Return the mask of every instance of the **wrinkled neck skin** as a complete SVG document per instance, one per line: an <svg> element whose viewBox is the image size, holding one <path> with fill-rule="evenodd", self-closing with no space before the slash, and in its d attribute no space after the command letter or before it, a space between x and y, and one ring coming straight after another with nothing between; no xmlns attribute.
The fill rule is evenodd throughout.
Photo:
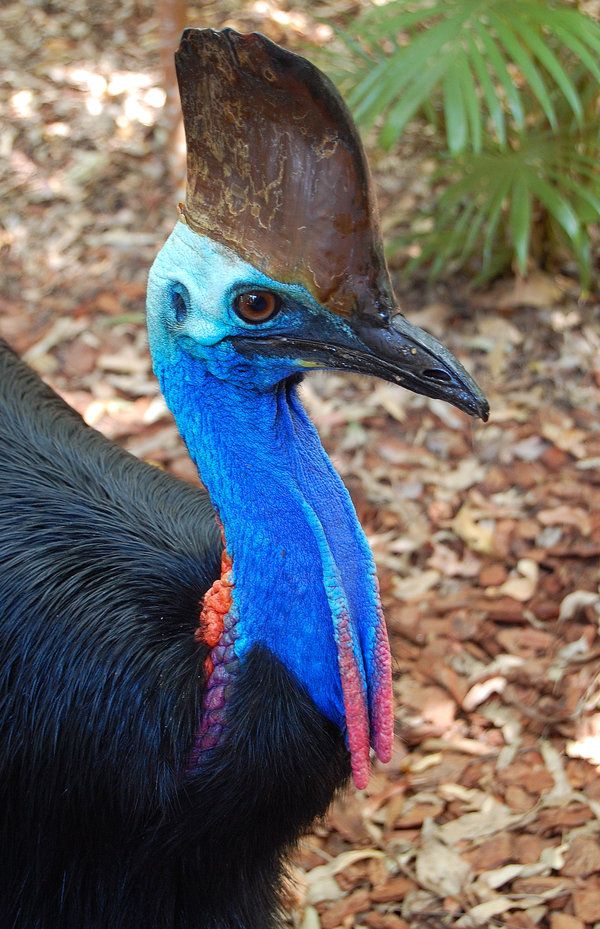
<svg viewBox="0 0 600 929"><path fill-rule="evenodd" d="M153 348L154 366L162 391L223 525L227 551L232 560L233 598L236 625L235 656L241 662L255 644L266 646L301 682L318 708L344 732L351 754L355 784L365 786L368 778L370 743L382 760L389 760L391 745L391 678L387 635L379 601L374 562L348 493L330 462L289 378L267 387L248 381L242 384L219 375L218 366L191 355L183 345L175 343L167 353Z"/></svg>

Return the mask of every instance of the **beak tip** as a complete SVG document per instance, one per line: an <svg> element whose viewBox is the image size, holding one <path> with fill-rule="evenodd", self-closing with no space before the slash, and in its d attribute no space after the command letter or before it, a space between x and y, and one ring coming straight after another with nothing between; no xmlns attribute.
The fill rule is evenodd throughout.
<svg viewBox="0 0 600 929"><path fill-rule="evenodd" d="M472 407L468 412L475 418L481 419L485 424L488 422L490 411L489 403L484 395L478 390L476 394L475 392L472 402Z"/></svg>

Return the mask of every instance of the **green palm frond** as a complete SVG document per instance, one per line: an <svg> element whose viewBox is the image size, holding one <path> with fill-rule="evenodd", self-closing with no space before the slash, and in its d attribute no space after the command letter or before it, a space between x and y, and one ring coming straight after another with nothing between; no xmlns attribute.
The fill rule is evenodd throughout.
<svg viewBox="0 0 600 929"><path fill-rule="evenodd" d="M506 266L514 255L521 274L526 270L534 219L546 219L568 247L576 259L584 287L590 284L589 228L600 219L600 175L593 160L585 152L587 140L585 135L554 135L527 137L517 151L506 151L499 147L482 153L465 155L454 168L456 178L449 183L432 206L432 214L435 218L434 231L420 236L410 235L411 245L420 244L420 253L408 266L408 273L425 264L430 265L430 275L435 277L443 270L461 267L468 261L475 261L479 267L478 281L485 280ZM448 166L443 166L439 173L444 176Z"/></svg>
<svg viewBox="0 0 600 929"><path fill-rule="evenodd" d="M597 83L600 78L600 26L565 3L531 0L392 0L388 4L368 10L340 35L346 49L333 60L334 77L342 84L358 122L367 128L380 119L380 143L388 149L396 142L408 122L433 98L437 98L444 114L448 148L454 155L468 150L481 153L485 127L489 127L500 147L507 144L507 123L515 133L524 133L527 113L525 94L536 100L549 127L558 131L557 102L565 101L577 126L584 123L584 102L571 74L573 64L593 77Z"/></svg>
<svg viewBox="0 0 600 929"><path fill-rule="evenodd" d="M560 240L575 259L584 285L589 286L592 273L589 235L600 219L600 116L600 26L566 0L394 0L368 9L339 33L337 47L344 51L330 54L329 70L341 86L360 125L375 128L380 145L387 149L395 145L412 119L425 120L434 130L432 153L439 166L433 182L440 191L428 213L431 231L410 238L411 254L417 243L420 252L407 269L426 264L433 276L476 263L483 281L513 264L524 274L532 253L538 257L550 254Z"/></svg>

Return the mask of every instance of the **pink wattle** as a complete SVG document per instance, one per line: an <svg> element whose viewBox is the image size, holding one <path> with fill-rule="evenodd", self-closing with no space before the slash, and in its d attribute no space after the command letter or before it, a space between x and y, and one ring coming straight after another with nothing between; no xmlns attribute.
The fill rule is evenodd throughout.
<svg viewBox="0 0 600 929"><path fill-rule="evenodd" d="M339 666L345 708L348 742L351 759L352 774L355 785L359 789L365 788L368 782L370 770L369 752L370 748L369 721L367 702L362 678L354 650L350 620L347 612L342 612L337 619L336 636Z"/></svg>
<svg viewBox="0 0 600 929"><path fill-rule="evenodd" d="M376 680L374 691L371 717L373 730L373 746L377 757L381 762L386 763L390 761L392 756L394 725L392 675L391 656L385 620L381 608L379 607L379 620L376 633L375 656Z"/></svg>
<svg viewBox="0 0 600 929"><path fill-rule="evenodd" d="M385 763L391 761L394 727L391 661L389 643L383 614L379 606L379 618L375 641L373 694L370 714L362 676L354 646L351 622L347 612L340 612L336 622L336 640L346 719L348 744L350 753L353 781L358 789L364 789L367 785L370 773L370 749L371 743L378 759Z"/></svg>

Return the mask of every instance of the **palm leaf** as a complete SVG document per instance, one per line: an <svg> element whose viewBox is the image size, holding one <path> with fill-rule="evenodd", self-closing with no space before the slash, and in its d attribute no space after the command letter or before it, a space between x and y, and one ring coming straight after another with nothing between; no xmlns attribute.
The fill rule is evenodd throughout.
<svg viewBox="0 0 600 929"><path fill-rule="evenodd" d="M544 82L527 49L521 44L508 25L504 23L500 17L490 14L490 21L508 54L520 69L532 91L538 100L551 125L554 129L557 124L556 114ZM521 33L524 23L519 22L519 33Z"/></svg>
<svg viewBox="0 0 600 929"><path fill-rule="evenodd" d="M369 126L379 114L385 111L396 97L397 103L392 106L385 134L387 140L384 145L393 144L407 122L419 108L451 64L452 58L447 49L460 31L460 20L455 18L442 21L430 30L417 36L410 46L401 48L385 58L355 88L347 97L358 121ZM406 120L393 116L392 112L403 114L405 105L409 114ZM431 67L431 71L423 66L424 61L436 62ZM436 73L434 81L429 78L432 72ZM391 129L393 125L398 126L396 130Z"/></svg>
<svg viewBox="0 0 600 929"><path fill-rule="evenodd" d="M554 79L556 85L562 92L571 107L576 118L580 124L583 116L583 112L578 93L558 59L549 46L527 22L523 21L519 25L519 31L522 38L544 66L548 72Z"/></svg>
<svg viewBox="0 0 600 929"><path fill-rule="evenodd" d="M529 90L556 132L559 126L553 96L557 92L565 99L579 124L583 119L583 102L563 59L565 51L597 81L600 77L600 29L589 17L567 6L565 0L549 5L547 0L487 0L448 0L444 3L424 0L395 0L367 11L341 37L358 66L352 79L343 68L337 75L345 83L349 102L360 124L370 126L383 115L385 145L393 144L408 122L438 95L445 115L448 148L455 154L467 147L480 152L483 107L489 112L499 143L506 144L506 115L518 133L524 132L526 109L521 91ZM517 66L524 81L522 89L516 86L510 67ZM434 67L438 80L432 83L422 76ZM360 55L355 51L357 43L363 50Z"/></svg>
<svg viewBox="0 0 600 929"><path fill-rule="evenodd" d="M400 100L388 115L380 135L380 141L384 148L389 148L396 142L407 123L421 106L447 68L446 58L442 57L435 65L422 71L412 82L407 89L407 93Z"/></svg>
<svg viewBox="0 0 600 929"><path fill-rule="evenodd" d="M527 270L533 211L544 210L576 260L584 283L589 282L591 274L591 261L587 226L594 224L600 215L600 178L587 176L589 158L577 152L579 136L573 135L557 138L551 135L539 135L523 141L522 149L504 152L501 148L463 157L460 163L462 173L441 192L429 212L435 219L434 232L418 237L422 252L406 266L408 272L428 263L433 278L445 270L458 268L475 259L479 267L478 280L484 280L515 258L521 274ZM564 165L569 153L575 153L571 163Z"/></svg>
<svg viewBox="0 0 600 929"><path fill-rule="evenodd" d="M508 105L512 113L513 118L518 129L522 128L524 124L524 111L520 95L508 70L506 62L495 41L485 25L479 21L475 21L474 26L490 65L493 70L498 81L504 91Z"/></svg>
<svg viewBox="0 0 600 929"><path fill-rule="evenodd" d="M600 189L597 195L594 190L567 174L556 171L549 171L549 176L559 188L563 189L568 193L575 194L575 199L579 202L580 206L576 207L576 214L586 223L597 223L600 218Z"/></svg>
<svg viewBox="0 0 600 929"><path fill-rule="evenodd" d="M486 233L482 247L482 261L481 272L485 277L490 273L491 269L497 249L497 234L501 219L505 199L510 189L510 177L504 176L496 187L495 191L489 200L487 211L487 224Z"/></svg>
<svg viewBox="0 0 600 929"><path fill-rule="evenodd" d="M502 103L497 93L488 71L486 63L473 37L469 33L466 37L467 53L474 72L478 80L492 120L499 143L504 147L506 140L505 118ZM473 148L477 153L477 149L474 144Z"/></svg>
<svg viewBox="0 0 600 929"><path fill-rule="evenodd" d="M437 194L427 213L434 227L411 238L420 245L420 254L407 265L408 271L427 264L434 276L445 269L477 263L479 279L487 278L514 260L522 274L527 270L534 216L545 215L549 222L537 225L538 231L551 229L565 242L578 264L583 281L591 279L590 228L598 218L600 204L598 99L600 95L600 27L565 0L392 0L357 17L345 39L346 57L338 75L349 92L349 101L361 125L379 124L379 142L387 148L397 142L409 122L419 115L445 134L446 152L433 148L439 167L432 181Z"/></svg>
<svg viewBox="0 0 600 929"><path fill-rule="evenodd" d="M531 194L526 181L523 176L518 176L515 181L512 190L510 209L509 229L519 268L520 273L525 275L529 250L529 243L531 220Z"/></svg>
<svg viewBox="0 0 600 929"><path fill-rule="evenodd" d="M563 3L559 6L550 7L540 0L523 4L523 12L526 17L537 22L541 28L544 28L551 32L557 29L563 29L590 47L596 55L600 55L600 27L589 17L576 10L568 7Z"/></svg>
<svg viewBox="0 0 600 929"><path fill-rule="evenodd" d="M600 68L596 59L579 39L568 30L560 26L554 25L553 32L591 74L597 82L600 82Z"/></svg>
<svg viewBox="0 0 600 929"><path fill-rule="evenodd" d="M571 241L578 242L581 233L580 220L569 202L552 186L544 179L532 173L529 178L529 185L532 192L539 200L553 218L564 230Z"/></svg>
<svg viewBox="0 0 600 929"><path fill-rule="evenodd" d="M464 150L466 144L468 127L467 118L467 109L462 87L461 74L461 66L458 59L454 59L451 65L445 70L443 86L444 106L444 113L446 124L446 132L450 153L457 154Z"/></svg>
<svg viewBox="0 0 600 929"><path fill-rule="evenodd" d="M465 58L461 56L456 59L455 64L460 84L472 142L472 148L475 153L481 152L482 144L482 128L481 109L473 76ZM467 135L465 131L465 146L467 141Z"/></svg>

